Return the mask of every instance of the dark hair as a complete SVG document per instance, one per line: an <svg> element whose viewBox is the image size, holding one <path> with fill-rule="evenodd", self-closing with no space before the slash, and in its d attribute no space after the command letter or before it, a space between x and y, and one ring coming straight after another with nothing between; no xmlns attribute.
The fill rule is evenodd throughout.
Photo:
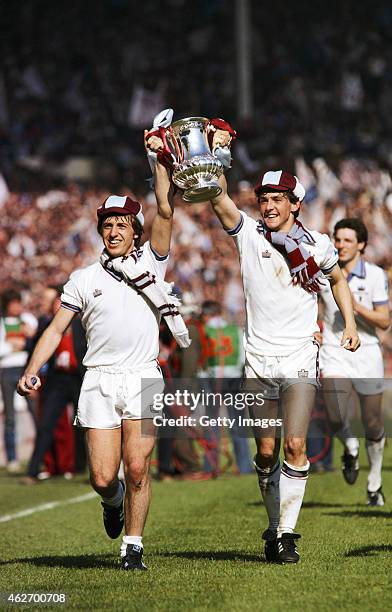
<svg viewBox="0 0 392 612"><path fill-rule="evenodd" d="M8 289L3 292L1 296L1 303L3 311L5 312L8 306L12 301L16 301L21 302L22 300L21 293L14 289Z"/></svg>
<svg viewBox="0 0 392 612"><path fill-rule="evenodd" d="M98 216L97 229L98 233L102 236L102 227L104 222L108 217L112 217L114 216L128 218L130 219L133 230L137 237L134 241L135 247L139 248L142 236L144 231L143 227L134 214L124 214L112 212L104 216Z"/></svg>
<svg viewBox="0 0 392 612"><path fill-rule="evenodd" d="M295 204L299 202L299 197L295 196L292 190L281 190L283 191L275 190L267 187L265 188L261 188L256 191L255 189L255 191L257 198L258 203L260 203L260 197L266 193L284 193L287 197L289 201L291 204ZM294 218L297 218L299 214L300 210L299 208L298 210L293 212Z"/></svg>
<svg viewBox="0 0 392 612"><path fill-rule="evenodd" d="M216 316L220 314L221 314L221 306L218 302L211 300L207 300L202 303L201 310L203 315L212 316Z"/></svg>
<svg viewBox="0 0 392 612"><path fill-rule="evenodd" d="M364 253L368 240L368 232L366 227L364 223L360 219L356 218L344 218L339 221L335 224L333 233L333 237L336 238L336 234L339 229L351 229L355 231L358 243L364 242L364 246L360 253Z"/></svg>

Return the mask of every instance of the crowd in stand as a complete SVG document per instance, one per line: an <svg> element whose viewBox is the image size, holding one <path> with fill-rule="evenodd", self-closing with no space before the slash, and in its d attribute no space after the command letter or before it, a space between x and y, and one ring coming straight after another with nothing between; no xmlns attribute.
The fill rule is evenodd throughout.
<svg viewBox="0 0 392 612"><path fill-rule="evenodd" d="M285 168L296 173L307 190L302 219L312 227L330 233L336 220L344 216L360 216L368 226L371 239L365 255L392 274L392 211L391 152L392 47L390 43L392 8L387 2L337 2L333 9L320 0L303 4L282 2L272 10L262 2L249 2L251 12L250 41L253 77L253 113L246 121L237 119L236 29L235 3L222 0L181 0L143 1L143 15L136 0L72 3L65 13L46 0L30 1L4 6L0 76L0 170L10 188L0 182L0 286L22 289L28 309L37 314L38 298L46 285L64 282L73 269L93 262L101 246L95 227L95 209L110 192L132 193L144 203L147 226L151 219L154 203L145 180L149 173L142 146L142 131L161 108L174 107L176 118L190 115L223 116L232 122L240 134L233 151L234 163L229 176L231 191L240 208L256 215L252 187L257 177L265 168ZM233 321L244 322L243 298L234 244L222 232L208 205L177 205L174 240L168 278L178 285L186 302L201 303L204 299L220 300ZM71 157L94 159L95 178L77 182L64 178L66 160ZM386 334L385 346L392 353L392 342Z"/></svg>
<svg viewBox="0 0 392 612"><path fill-rule="evenodd" d="M47 285L63 283L75 268L87 265L96 259L101 249L101 242L96 230L96 208L109 194L102 188L85 188L73 182L42 193L12 192L4 199L1 207L0 256L3 264L0 269L0 283L2 287L15 287L24 293L26 307L36 314L40 296ZM340 173L335 175L321 158L312 168L299 159L296 171L308 188L307 202L302 205L302 222L330 234L336 221L344 216L360 216L369 227L370 239L366 252L367 259L383 266L392 281L392 197L389 193L391 180L389 174L373 166L359 168L355 160L342 162ZM241 324L244 319L244 304L237 255L233 243L222 231L208 204L187 205L177 200L172 251L167 280L174 281L183 295L185 305L200 304L205 300L215 300L222 303L229 318ZM257 212L252 186L246 181L240 181L233 189L233 196L239 207L255 217ZM142 199L148 229L156 205L152 193L144 197L124 187L120 191ZM392 344L388 332L384 339L386 349L392 352ZM144 158L146 174L149 168Z"/></svg>
<svg viewBox="0 0 392 612"><path fill-rule="evenodd" d="M98 160L107 160L109 178L144 180L144 168L140 161L140 132L157 112L165 107L173 107L177 117L201 114L208 117L223 116L234 122L237 116L238 78L236 63L236 3L222 0L161 0L144 0L142 14L139 2L126 0L73 3L64 14L49 0L28 1L3 7L3 28L0 43L2 61L0 69L0 164L11 175L15 163L25 163L33 158L36 164L53 164L71 156L93 156ZM281 166L298 154L313 158L321 154L332 163L342 156L351 155L376 159L385 166L391 164L392 121L390 111L392 96L391 43L392 10L390 3L348 0L331 6L321 1L294 4L286 0L271 9L266 3L250 1L249 41L253 80L253 110L249 117L235 123L242 137L237 157L241 160L238 174L252 177L257 169L254 160L268 157L268 166L279 160Z"/></svg>

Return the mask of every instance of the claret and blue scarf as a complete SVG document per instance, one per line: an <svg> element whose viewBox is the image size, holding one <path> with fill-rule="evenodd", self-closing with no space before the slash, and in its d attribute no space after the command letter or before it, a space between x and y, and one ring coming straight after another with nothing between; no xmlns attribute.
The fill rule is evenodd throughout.
<svg viewBox="0 0 392 612"><path fill-rule="evenodd" d="M100 262L106 271L119 280L123 280L136 290L144 295L159 311L161 315L165 320L178 345L183 348L189 347L191 343L188 330L178 308L180 301L172 292L173 283L168 283L157 278L156 275L145 269L145 264L138 261L138 255L136 249L127 257L119 257L111 260L105 249L101 255Z"/></svg>
<svg viewBox="0 0 392 612"><path fill-rule="evenodd" d="M295 220L294 224L288 233L282 232L272 232L266 228L262 221L258 221L258 231L263 234L269 242L280 250L282 250L288 261L292 277L301 287L310 292L319 292L322 286L321 279L323 275L321 270L310 253L304 246L304 244L315 244L313 237L299 221Z"/></svg>

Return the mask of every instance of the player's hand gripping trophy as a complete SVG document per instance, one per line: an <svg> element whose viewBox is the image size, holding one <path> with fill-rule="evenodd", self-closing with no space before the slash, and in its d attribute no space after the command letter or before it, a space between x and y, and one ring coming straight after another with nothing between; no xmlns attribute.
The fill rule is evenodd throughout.
<svg viewBox="0 0 392 612"><path fill-rule="evenodd" d="M222 191L218 181L225 168L229 168L231 164L230 143L237 135L231 125L222 119L216 118L211 120L201 117L189 117L172 123L173 109L165 109L154 118L152 130L145 132L145 141L148 157L152 171L157 159L171 170L172 182L183 191L183 201L191 203L207 201L219 195Z"/></svg>

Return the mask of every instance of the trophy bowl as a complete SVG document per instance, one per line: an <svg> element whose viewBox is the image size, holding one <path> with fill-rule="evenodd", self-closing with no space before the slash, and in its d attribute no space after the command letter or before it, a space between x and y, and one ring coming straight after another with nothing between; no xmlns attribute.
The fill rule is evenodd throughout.
<svg viewBox="0 0 392 612"><path fill-rule="evenodd" d="M194 203L207 201L219 195L223 191L217 182L223 171L223 165L211 152L207 138L206 127L208 123L208 119L201 117L188 117L172 123L170 132L167 136L167 144L175 160L172 177L173 183L183 190L183 198L185 202Z"/></svg>

